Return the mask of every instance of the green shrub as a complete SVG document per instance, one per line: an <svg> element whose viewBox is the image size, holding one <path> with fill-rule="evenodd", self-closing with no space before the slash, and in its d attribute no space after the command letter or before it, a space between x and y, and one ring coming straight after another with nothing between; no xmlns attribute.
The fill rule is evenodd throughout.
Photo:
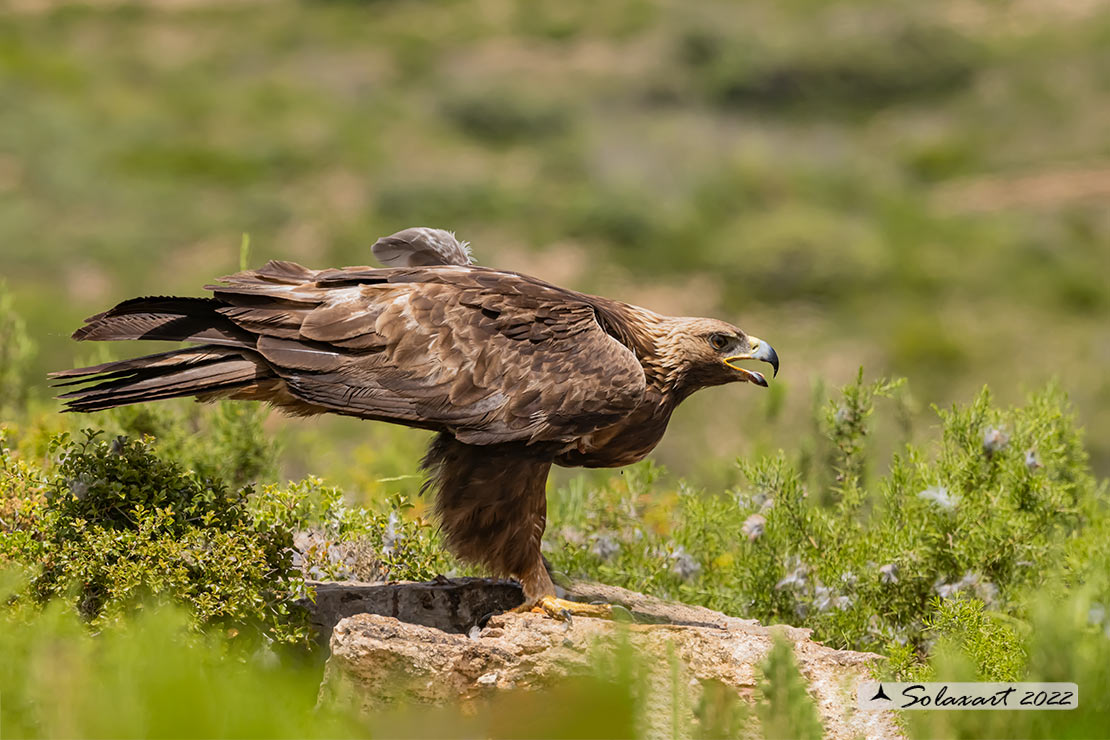
<svg viewBox="0 0 1110 740"><path fill-rule="evenodd" d="M370 582L393 580L426 581L457 568L458 564L447 554L435 526L426 520L409 516L412 503L402 494L391 495L379 510L348 506L341 491L313 476L285 487L270 485L251 498L252 508L258 521L295 532L296 561L307 577L322 580L356 580Z"/></svg>
<svg viewBox="0 0 1110 740"><path fill-rule="evenodd" d="M265 405L225 401L209 404L182 401L174 403L143 404L114 409L98 420L103 427L129 437L153 437L158 456L175 461L201 478L220 478L235 487L275 478L280 447L274 435L266 433L263 425L270 413Z"/></svg>
<svg viewBox="0 0 1110 740"><path fill-rule="evenodd" d="M33 563L39 560L42 545L38 532L47 500L46 492L49 484L41 470L15 455L9 445L8 432L0 426L0 568L19 562Z"/></svg>
<svg viewBox="0 0 1110 740"><path fill-rule="evenodd" d="M740 463L747 484L727 494L705 494L681 484L671 493L659 490L657 468L644 464L595 488L579 482L553 496L547 554L559 570L775 623L784 622L814 628L816 639L855 649L892 650L907 642L921 656L935 637L931 624L947 626L941 604L960 595L977 599L995 610L1013 611L1021 589L1041 583L1047 569L1064 558L1067 540L1103 514L1105 491L1095 486L1073 417L1058 389L1050 388L1032 397L1024 408L995 409L986 390L970 405L939 412L943 437L930 449L909 445L895 455L885 476L873 481L868 475L870 418L874 397L892 394L893 384L864 384L861 379L823 412L824 440L803 466L783 454ZM997 673L1011 675L1016 665L994 666Z"/></svg>
<svg viewBox="0 0 1110 740"><path fill-rule="evenodd" d="M203 478L153 454L149 442L118 437L110 442L89 431L80 443L63 434L55 439L52 452L60 462L48 475L33 475L4 448L2 489L9 498L22 498L37 508L41 521L0 531L0 550L7 559L42 565L31 581L31 594L43 604L56 595L69 595L81 615L98 627L113 621L148 596L168 597L189 606L196 627L221 627L244 642L306 643L309 637L305 612L293 603L304 587L292 558L290 531L255 521L248 508L249 489L233 490L217 478Z"/></svg>
<svg viewBox="0 0 1110 740"><path fill-rule="evenodd" d="M1106 604L1110 602L1110 590L1106 589L1107 560L1104 555L1089 562L1082 575L1089 584L1081 587L1070 586L1058 573L1050 573L1044 585L1025 593L1026 604L1016 618L975 613L979 608L972 604L957 606L949 640L939 642L929 665L929 680L1003 680L997 667L1018 668L1018 680L1045 682L1073 682L1079 686L1078 708L1069 711L907 712L906 723L911 737L1013 738L1076 739L1106 737L1110 712L1110 700L1105 689L1110 683L1110 623L1106 618ZM1013 635L1020 634L1020 644L1013 645Z"/></svg>
<svg viewBox="0 0 1110 740"><path fill-rule="evenodd" d="M726 105L757 107L773 110L830 109L858 112L909 99L953 93L969 83L983 53L967 38L947 28L907 19L879 34L829 34L816 46L803 37L769 44L762 38L738 39L717 29L691 29L679 42L679 57L693 74L694 82L703 89L711 100Z"/></svg>
<svg viewBox="0 0 1110 740"><path fill-rule="evenodd" d="M494 144L505 144L554 136L568 131L572 116L565 103L545 99L517 90L490 89L450 95L443 105L444 115L465 134L484 142Z"/></svg>
<svg viewBox="0 0 1110 740"><path fill-rule="evenodd" d="M974 681L1018 681L1024 672L1027 658L1021 636L1017 633L1012 620L987 612L984 602L960 595L947 600L938 600L933 609L934 613L925 621L926 628L936 635L938 641L933 650L934 654L958 654L967 658L974 673Z"/></svg>

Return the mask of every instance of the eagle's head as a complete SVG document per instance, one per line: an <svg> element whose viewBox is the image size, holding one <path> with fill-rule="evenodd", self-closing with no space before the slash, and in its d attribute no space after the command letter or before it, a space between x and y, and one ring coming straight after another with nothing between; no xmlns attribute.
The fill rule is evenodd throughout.
<svg viewBox="0 0 1110 740"><path fill-rule="evenodd" d="M740 366L741 361L757 360L769 363L777 376L779 362L777 354L770 344L746 333L738 327L720 320L703 318L676 318L667 322L666 330L656 343L659 360L675 383L688 392L701 388L735 382L749 382L765 387L769 384L762 373Z"/></svg>

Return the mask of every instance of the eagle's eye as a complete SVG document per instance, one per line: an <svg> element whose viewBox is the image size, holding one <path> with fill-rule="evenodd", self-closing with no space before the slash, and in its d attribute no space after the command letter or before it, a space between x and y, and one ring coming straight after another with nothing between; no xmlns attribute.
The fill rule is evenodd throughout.
<svg viewBox="0 0 1110 740"><path fill-rule="evenodd" d="M714 349L718 351L722 351L728 347L730 343L730 338L723 334L715 333L709 336L709 342Z"/></svg>

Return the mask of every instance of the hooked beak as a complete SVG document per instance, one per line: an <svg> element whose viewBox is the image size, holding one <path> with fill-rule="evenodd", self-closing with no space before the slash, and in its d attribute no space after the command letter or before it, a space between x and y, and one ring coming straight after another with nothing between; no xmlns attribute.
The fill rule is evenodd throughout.
<svg viewBox="0 0 1110 740"><path fill-rule="evenodd" d="M759 372L748 370L736 364L738 361L755 359L766 362L772 366L774 372L773 377L777 376L779 361L777 354L770 344L753 336L748 336L748 342L750 348L749 352L725 358L724 363L743 376L745 380L752 382L763 387L767 387L768 383L763 375Z"/></svg>

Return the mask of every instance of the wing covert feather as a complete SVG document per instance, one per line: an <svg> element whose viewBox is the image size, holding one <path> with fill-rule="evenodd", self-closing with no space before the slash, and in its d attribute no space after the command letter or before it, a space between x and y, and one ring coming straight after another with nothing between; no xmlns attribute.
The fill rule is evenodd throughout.
<svg viewBox="0 0 1110 740"><path fill-rule="evenodd" d="M257 272L232 275L211 289L233 306L220 312L244 329L259 334L258 350L297 397L331 411L452 432L463 443L490 444L511 441L570 441L620 420L638 405L646 388L643 368L632 352L601 328L593 306L582 295L513 273L463 266L310 271L282 262Z"/></svg>

